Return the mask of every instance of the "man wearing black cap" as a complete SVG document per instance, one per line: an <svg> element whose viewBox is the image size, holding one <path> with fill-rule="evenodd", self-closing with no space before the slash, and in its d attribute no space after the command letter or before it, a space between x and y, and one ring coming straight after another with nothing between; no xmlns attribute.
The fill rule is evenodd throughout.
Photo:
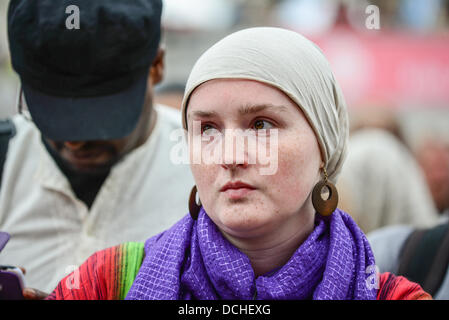
<svg viewBox="0 0 449 320"><path fill-rule="evenodd" d="M170 153L175 142L169 139L170 133L180 127L181 119L177 111L161 106L153 106L153 86L160 82L163 76L163 51L160 46L162 0L11 0L8 12L8 32L12 63L21 80L20 111L22 107L22 91L29 111L24 111L13 119L17 134L9 142L0 192L0 230L11 233L11 242L0 257L0 263L22 266L27 269L27 286L51 292L59 279L97 250L127 241L142 241L170 226L187 210L187 194L194 182L187 167L173 164L170 160ZM77 10L78 27L70 28L68 21L73 8Z"/></svg>

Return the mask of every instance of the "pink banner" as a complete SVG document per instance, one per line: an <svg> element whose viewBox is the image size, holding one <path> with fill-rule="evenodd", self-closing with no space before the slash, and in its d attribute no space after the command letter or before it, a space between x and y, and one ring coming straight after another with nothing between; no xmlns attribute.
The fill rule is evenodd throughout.
<svg viewBox="0 0 449 320"><path fill-rule="evenodd" d="M357 33L344 29L337 29L325 35L317 38L312 38L321 48L329 60L340 84L350 107L358 107L369 104L375 104L394 107L442 107L449 108L449 35L443 35L425 36L378 32L366 33Z"/></svg>

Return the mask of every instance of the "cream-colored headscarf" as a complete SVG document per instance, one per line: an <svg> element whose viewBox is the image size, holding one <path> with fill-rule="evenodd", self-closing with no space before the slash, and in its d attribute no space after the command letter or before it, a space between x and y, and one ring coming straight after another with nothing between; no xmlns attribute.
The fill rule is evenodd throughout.
<svg viewBox="0 0 449 320"><path fill-rule="evenodd" d="M268 84L282 91L294 101L301 109L315 132L325 162L326 170L331 181L335 182L345 157L348 135L348 120L345 102L340 88L335 79L328 62L319 48L313 43L298 33L284 29L267 27L259 27L239 31L226 37L207 50L198 60L194 66L188 79L182 104L183 125L186 129L186 107L190 96L195 89L204 82L215 79L228 79L232 78L254 80Z"/></svg>

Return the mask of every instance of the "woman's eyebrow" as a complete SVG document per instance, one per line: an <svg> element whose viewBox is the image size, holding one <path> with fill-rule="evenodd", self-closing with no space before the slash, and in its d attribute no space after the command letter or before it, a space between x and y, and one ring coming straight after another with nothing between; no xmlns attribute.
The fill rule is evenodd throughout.
<svg viewBox="0 0 449 320"><path fill-rule="evenodd" d="M264 110L268 110L276 112L285 112L289 109L285 106L281 105L263 104L257 105L247 105L243 106L238 109L238 113L242 116L246 115L260 112ZM197 110L188 113L188 119L192 116L204 118L211 118L219 115L216 111L211 111Z"/></svg>
<svg viewBox="0 0 449 320"><path fill-rule="evenodd" d="M217 112L213 111L206 111L199 110L188 113L188 117L193 116L204 118L210 118L218 115Z"/></svg>
<svg viewBox="0 0 449 320"><path fill-rule="evenodd" d="M259 104L261 105L248 105L244 106L239 109L239 114L243 116L244 115L260 112L269 109L270 111L279 112L285 112L289 109L285 106L281 105L263 104Z"/></svg>

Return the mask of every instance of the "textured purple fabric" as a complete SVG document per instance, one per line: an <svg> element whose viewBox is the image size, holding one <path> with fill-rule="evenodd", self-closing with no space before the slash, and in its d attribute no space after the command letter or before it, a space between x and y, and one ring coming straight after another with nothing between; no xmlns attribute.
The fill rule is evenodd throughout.
<svg viewBox="0 0 449 320"><path fill-rule="evenodd" d="M372 274L366 272L367 267L375 264L372 251L365 236L349 215L338 209L327 219L317 216L314 230L285 265L262 276L255 277L248 257L226 240L202 208L198 220L194 221L187 215L170 229L148 240L145 245L146 255L139 272L128 294L126 299L161 299L165 300L180 299L298 299L376 299L377 290L367 285L367 280Z"/></svg>
<svg viewBox="0 0 449 320"><path fill-rule="evenodd" d="M0 232L0 253L4 247L9 240L10 239L10 235L8 233L4 232Z"/></svg>

